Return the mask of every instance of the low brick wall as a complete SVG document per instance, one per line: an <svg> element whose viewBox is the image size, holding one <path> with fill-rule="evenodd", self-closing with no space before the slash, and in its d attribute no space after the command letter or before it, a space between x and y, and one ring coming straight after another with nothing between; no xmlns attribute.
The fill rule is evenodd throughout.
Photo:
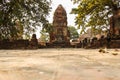
<svg viewBox="0 0 120 80"><path fill-rule="evenodd" d="M111 40L109 44L109 48L120 48L120 40Z"/></svg>
<svg viewBox="0 0 120 80"><path fill-rule="evenodd" d="M0 43L0 49L24 49L37 48L39 46L37 45L33 45L35 46L31 45L31 41L22 39L18 40L12 40L12 41L8 39L3 39L5 40L1 40Z"/></svg>
<svg viewBox="0 0 120 80"><path fill-rule="evenodd" d="M109 42L106 38L101 39L93 41L94 41L83 46L83 43L80 44L78 44L81 48L90 48L90 49L97 49L97 48L107 47L107 48L120 48L120 40L110 40ZM83 46L83 47L82 47Z"/></svg>

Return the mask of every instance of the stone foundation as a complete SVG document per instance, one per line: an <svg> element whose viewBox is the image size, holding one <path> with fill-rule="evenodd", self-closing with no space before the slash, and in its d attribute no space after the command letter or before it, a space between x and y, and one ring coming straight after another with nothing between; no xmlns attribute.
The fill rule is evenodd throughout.
<svg viewBox="0 0 120 80"><path fill-rule="evenodd" d="M34 33L33 36L31 40L30 41L26 39L27 40L22 39L16 40L12 40L8 39L0 40L0 49L37 49L39 45L40 46L39 44L38 46L38 40L37 42L36 36Z"/></svg>
<svg viewBox="0 0 120 80"><path fill-rule="evenodd" d="M64 42L59 43L61 42L58 43L56 42L53 43L46 43L46 47L49 48L70 48L71 47L70 43Z"/></svg>
<svg viewBox="0 0 120 80"><path fill-rule="evenodd" d="M111 39L109 48L120 48L120 40L112 40Z"/></svg>
<svg viewBox="0 0 120 80"><path fill-rule="evenodd" d="M15 40L11 41L8 39L3 39L5 40L1 40L0 43L0 49L27 49L29 45L29 40L25 40L19 39L21 40Z"/></svg>

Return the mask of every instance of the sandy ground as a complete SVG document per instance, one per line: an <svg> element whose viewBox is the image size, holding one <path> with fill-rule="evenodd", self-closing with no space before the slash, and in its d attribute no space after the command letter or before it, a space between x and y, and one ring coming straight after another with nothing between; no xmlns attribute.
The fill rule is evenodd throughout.
<svg viewBox="0 0 120 80"><path fill-rule="evenodd" d="M97 52L100 50L96 49L93 50L89 49L76 49L72 48L66 49L61 49L57 48L59 49L47 49L29 50L0 50L0 80L120 80L120 50L119 48L117 52L113 49L106 50L109 52L107 53L101 53ZM113 55L113 53L118 53L118 55Z"/></svg>

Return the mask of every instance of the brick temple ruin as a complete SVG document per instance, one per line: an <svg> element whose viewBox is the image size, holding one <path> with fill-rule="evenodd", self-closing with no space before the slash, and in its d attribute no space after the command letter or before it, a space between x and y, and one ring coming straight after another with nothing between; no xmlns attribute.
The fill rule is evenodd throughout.
<svg viewBox="0 0 120 80"><path fill-rule="evenodd" d="M70 41L69 43L70 39L70 35L67 25L67 14L65 10L62 5L59 5L55 11L54 13L53 22L53 29L51 33L50 34L50 41L47 45L47 42L46 45L47 46L43 46L39 44L35 34L34 33L31 39L32 40L16 39L17 40L6 39L0 40L0 49L34 49L41 48L45 47L44 48L48 47L46 48L52 47L50 48L55 47L70 47Z"/></svg>
<svg viewBox="0 0 120 80"><path fill-rule="evenodd" d="M53 22L53 29L51 30L53 30L50 34L50 43L52 47L66 47L70 45L70 35L67 25L67 14L65 10L61 4L57 7L57 8L54 13Z"/></svg>
<svg viewBox="0 0 120 80"><path fill-rule="evenodd" d="M112 36L113 37L117 36L118 38L120 35L120 8L116 9L118 10L115 10L113 15L110 19L110 32Z"/></svg>
<svg viewBox="0 0 120 80"><path fill-rule="evenodd" d="M96 37L93 37L91 40L91 37L85 37L76 44L74 46L70 44L70 33L67 26L67 14L65 10L62 5L59 5L55 11L54 13L53 22L52 31L50 33L50 42L48 43L44 43L47 45L43 46L39 44L35 34L34 33L31 39L32 40L23 40L25 39L13 40L11 41L10 39L0 40L0 49L32 49L45 48L49 48L68 47L85 48L99 48L103 47L114 48L120 48L120 9L119 7L116 11L115 9L113 16L110 19L110 30L109 28L108 32L106 36L105 35L101 35L100 38Z"/></svg>
<svg viewBox="0 0 120 80"><path fill-rule="evenodd" d="M113 15L110 19L110 33L109 31L110 34L109 35L111 39L111 41L109 43L111 48L120 48L120 8L116 8L118 9L115 9Z"/></svg>

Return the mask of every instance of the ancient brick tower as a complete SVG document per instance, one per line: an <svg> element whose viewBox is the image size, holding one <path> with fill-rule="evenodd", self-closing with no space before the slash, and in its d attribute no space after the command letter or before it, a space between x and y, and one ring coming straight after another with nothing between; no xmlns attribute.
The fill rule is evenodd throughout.
<svg viewBox="0 0 120 80"><path fill-rule="evenodd" d="M70 36L69 33L67 25L67 15L65 10L62 5L59 5L55 11L54 13L53 22L53 30L50 35L50 42L52 43L56 42L54 43L69 43Z"/></svg>
<svg viewBox="0 0 120 80"><path fill-rule="evenodd" d="M115 10L112 17L110 19L110 32L112 35L116 35L120 36L120 8L119 8Z"/></svg>

